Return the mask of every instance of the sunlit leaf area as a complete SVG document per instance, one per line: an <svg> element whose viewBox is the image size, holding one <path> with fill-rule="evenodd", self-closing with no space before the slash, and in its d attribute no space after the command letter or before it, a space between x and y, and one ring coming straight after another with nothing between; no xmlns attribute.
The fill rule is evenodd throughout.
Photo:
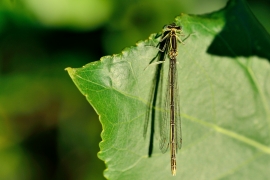
<svg viewBox="0 0 270 180"><path fill-rule="evenodd" d="M169 162L169 154L161 155L158 149L154 149L155 158L147 158L148 141L143 139L141 131L144 125L133 119L124 126L108 125L115 120L107 117L119 117L120 112L130 118L130 114L138 117L144 113L146 94L136 90L150 88L148 76L153 78L152 66L144 70L156 50L149 46L158 43L151 34L161 32L164 25L175 21L184 25L194 23L191 27L182 27L192 34L199 27L201 34L194 34L185 42L193 46L184 45L181 57L194 57L192 62L185 61L181 66L183 70L181 74L187 84L180 91L184 93L183 102L189 102L183 110L183 120L186 150L184 149L179 159L183 162L192 162L182 166L176 178L195 179L208 179L212 177L223 179L231 179L227 175L239 169L254 158L258 158L264 166L266 159L263 155L269 148L261 145L269 142L262 130L260 137L254 135L256 130L267 126L253 119L253 124L245 124L249 129L254 126L254 131L246 132L239 122L234 127L232 119L218 123L206 121L204 117L215 114L215 120L218 122L218 117L236 116L240 119L247 117L243 107L230 114L223 114L222 109L232 109L233 104L216 101L213 97L221 98L222 102L231 98L227 95L237 90L242 85L229 87L225 85L219 86L220 78L210 82L211 77L219 77L231 86L230 79L236 78L230 68L235 67L230 58L220 60L211 66L209 55L219 47L209 47L209 37L214 38L222 22L218 20L216 28L212 21L194 16L220 10L226 6L227 0L210 0L203 3L199 0L184 1L168 0L164 1L146 0L129 1L123 0L49 0L45 1L29 0L1 0L0 5L0 180L46 180L50 179L81 180L126 179L156 179L170 177ZM239 151L224 163L230 171L225 175L226 169L220 170L216 159L209 174L189 176L197 172L204 172L203 163L208 164L208 157L219 151L210 153L206 147L212 147L211 142L222 150L224 138L221 134L226 134L231 141L226 141L226 147L240 140L244 145L231 146ZM246 1L255 16L266 31L270 32L270 4L268 0ZM261 58L254 57L250 59L249 79L245 73L238 75L245 78L247 85L250 79L259 79L250 87L258 87L263 81L263 75L267 75L269 59L256 64ZM115 78L120 80L114 82L116 92L106 93L102 88L79 82L78 75L82 77L90 77L98 82L102 81L107 89L106 67L115 67ZM136 62L137 57L140 64L132 64L135 73L140 73L135 87L130 80L126 86L121 86L126 82L122 81L128 67L120 63L112 64L111 55L117 59L124 48L127 53L124 61ZM84 66L89 69L93 68L95 73L71 70L65 71L67 67L78 68L98 60L102 57L102 64ZM239 108L253 100L252 107L261 102L253 95L244 101L235 101ZM263 118L268 102L265 95L259 118ZM221 78L216 70L222 65L230 70L222 72L225 76ZM263 94L260 89L248 88L244 93ZM92 87L99 94L94 97L85 97ZM200 24L210 25L213 32L210 36ZM245 159L238 167L229 167L232 162ZM205 92L209 92L212 96L190 101L197 96L203 97ZM221 140L214 139L208 130L209 126ZM188 89L190 82L197 82L197 89ZM192 14L189 18L175 19L182 14ZM246 62L246 58L237 59L239 67ZM198 104L210 108L195 111ZM208 49L208 56L195 53ZM124 135L113 136L114 128ZM266 179L262 174L250 179ZM203 143L208 145L203 145L204 149L193 149ZM248 151L243 147L249 145L255 149ZM264 169L250 164L250 169ZM123 99L119 99L119 92L126 94ZM96 102L94 108L88 103L92 100ZM195 57L202 57L202 62L197 61ZM194 166L199 159L200 168ZM227 152L233 154L233 149L228 148ZM141 161L134 157L137 152ZM194 172L190 172L191 166L195 168ZM134 97L132 104L129 95ZM247 115L251 119L253 112ZM239 156L242 147L244 153ZM101 115L99 120L96 110ZM199 128L202 123L205 129ZM204 103L208 97L209 103ZM245 30L253 28L247 26ZM214 105L213 101L220 103ZM218 92L223 92L220 97ZM252 34L261 38L258 34ZM110 101L115 99L116 103ZM243 28L243 24L238 26ZM132 149L122 149L128 147Z"/></svg>

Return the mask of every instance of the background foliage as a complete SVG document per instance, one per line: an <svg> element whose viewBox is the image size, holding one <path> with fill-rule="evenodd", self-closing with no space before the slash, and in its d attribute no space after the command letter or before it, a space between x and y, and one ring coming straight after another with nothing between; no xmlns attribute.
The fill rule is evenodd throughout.
<svg viewBox="0 0 270 180"><path fill-rule="evenodd" d="M102 172L105 168L104 164L96 155L99 150L98 144L100 140L101 126L95 113L71 81L64 70L65 67L80 67L105 55L120 52L124 47L133 45L139 40L147 38L150 33L159 32L164 24L172 22L174 17L182 13L204 13L213 11L225 6L226 1L220 0L206 1L202 5L201 1L179 1L171 0L158 3L152 0L128 2L124 0L105 1L93 0L82 0L74 2L64 0L40 2L33 0L22 1L18 0L5 0L0 2L0 147L0 179L104 179ZM269 10L269 1L249 1L250 6L256 16L270 33Z"/></svg>

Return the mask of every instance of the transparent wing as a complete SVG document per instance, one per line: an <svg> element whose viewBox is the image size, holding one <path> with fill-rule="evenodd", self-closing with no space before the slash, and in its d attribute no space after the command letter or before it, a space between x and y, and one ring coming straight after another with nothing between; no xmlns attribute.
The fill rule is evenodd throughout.
<svg viewBox="0 0 270 180"><path fill-rule="evenodd" d="M148 104L145 118L144 126L143 137L146 138L147 131L149 123L150 117L151 119L153 105L153 101L155 89L155 83L156 85L155 81L156 82L155 78L154 78L150 93L149 94Z"/></svg>
<svg viewBox="0 0 270 180"><path fill-rule="evenodd" d="M154 106L154 102L156 90L158 90L162 91L163 84L162 84L162 74L161 77L159 73L163 74L163 64L158 62L164 62L166 57L166 52L168 47L164 43L160 44L159 42L158 47L159 51L157 55L150 61L150 64L156 64L157 66L155 69L155 75L153 78L153 82L151 86L151 90L149 95L148 104L149 102L145 118L144 127L143 137L145 138L146 136L149 123L149 121L151 118L153 114L151 114L156 112L153 110ZM164 49L165 47L165 52L160 51L160 48ZM158 81L160 81L161 85L157 85L160 87L156 87L157 84L159 84ZM155 63L154 61L157 59L157 60ZM167 42L167 40L163 41L166 42ZM162 94L161 92L160 94Z"/></svg>
<svg viewBox="0 0 270 180"><path fill-rule="evenodd" d="M174 89L175 95L175 117L176 133L176 145L178 149L181 149L182 145L182 135L181 124L180 107L180 93L178 83L178 77L177 64L175 64L175 69L174 74L175 80L174 85L175 91Z"/></svg>
<svg viewBox="0 0 270 180"><path fill-rule="evenodd" d="M146 136L149 123L149 121L152 117L153 113L155 112L153 108L154 108L154 101L156 93L157 88L156 86L158 83L157 84L159 73L160 66L159 68L160 63L159 65L158 63L155 69L155 74L153 78L153 83L152 81L151 89L149 93L148 104L149 102L147 109L145 119L144 128L143 137L145 138ZM160 55L159 53L149 62L152 63L156 63L155 60L156 59L158 58L158 60L160 59Z"/></svg>
<svg viewBox="0 0 270 180"><path fill-rule="evenodd" d="M175 134L174 136L176 140L176 143L177 149L181 149L182 143L181 121L180 110L180 98L178 84L178 79L177 66L178 65L174 64L174 68L169 68L168 77L166 87L166 94L162 103L164 104L163 108L164 110L162 119L160 121L160 149L162 153L165 153L168 149L171 140L170 137L170 123L171 119L170 114L170 104L173 103L170 98L172 96L170 88L174 88L173 92L174 92L173 96L174 100L174 114L173 114L175 122ZM174 83L170 86L171 75L171 71L173 71L172 73L174 77L172 83Z"/></svg>
<svg viewBox="0 0 270 180"><path fill-rule="evenodd" d="M165 84L166 88L165 96L161 98L163 98L162 105L162 110L161 108L162 112L163 110L161 118L159 122L160 122L159 128L160 132L160 149L162 153L165 153L168 149L170 141L170 95L171 97L170 90L170 82L169 82L171 77L170 76L171 72L170 74L171 69L169 68L168 74L168 78L166 83ZM163 77L162 82L164 78L165 77Z"/></svg>

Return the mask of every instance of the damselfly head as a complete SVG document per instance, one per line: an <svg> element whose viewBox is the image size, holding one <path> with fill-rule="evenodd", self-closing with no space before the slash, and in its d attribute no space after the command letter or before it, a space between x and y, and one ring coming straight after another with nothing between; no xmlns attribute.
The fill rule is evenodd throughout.
<svg viewBox="0 0 270 180"><path fill-rule="evenodd" d="M168 31L168 29L176 29L177 31L181 31L182 29L182 27L175 24L176 23L172 23L168 25L166 25L163 27L163 31Z"/></svg>

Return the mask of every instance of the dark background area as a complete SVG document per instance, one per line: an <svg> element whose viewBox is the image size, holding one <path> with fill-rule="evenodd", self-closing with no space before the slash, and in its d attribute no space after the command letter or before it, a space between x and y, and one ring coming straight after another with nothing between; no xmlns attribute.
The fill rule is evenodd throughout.
<svg viewBox="0 0 270 180"><path fill-rule="evenodd" d="M120 53L123 48L133 45L139 40L147 39L150 34L161 31L163 25L171 23L179 13L197 14L208 13L219 9L225 6L227 0L210 0L203 2L199 0L186 1L170 0L159 2L152 0L138 0L134 1L118 0L80 0L76 1L58 0L39 1L33 0L24 1L20 0L2 0L0 4L0 179L24 180L33 179L37 180L58 179L72 180L93 179L104 179L103 174L105 167L104 162L98 159L97 154L99 150L100 134L102 130L101 125L95 112L83 96L75 86L65 70L66 67L81 67L86 64L99 59L103 56ZM259 0L247 1L255 15L265 28L270 32L270 2Z"/></svg>

